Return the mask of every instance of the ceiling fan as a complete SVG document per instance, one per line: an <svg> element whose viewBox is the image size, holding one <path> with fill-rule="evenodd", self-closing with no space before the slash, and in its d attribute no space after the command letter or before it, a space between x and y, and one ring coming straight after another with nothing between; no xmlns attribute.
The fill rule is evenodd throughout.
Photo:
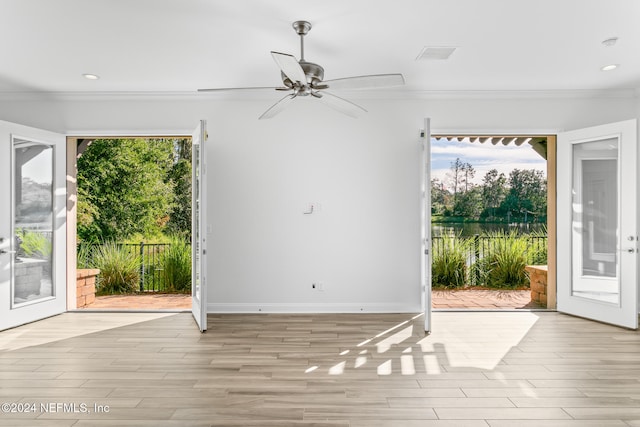
<svg viewBox="0 0 640 427"><path fill-rule="evenodd" d="M331 80L324 80L324 69L320 65L304 60L304 37L312 27L308 21L294 21L293 28L300 37L300 62L292 55L272 51L271 55L280 69L283 86L279 87L253 87L198 89L199 92L208 92L238 90L267 89L290 92L261 115L258 119L267 119L273 117L282 111L296 98L310 96L317 99L332 108L354 118L367 110L352 102L328 92L327 89L359 89L374 88L404 85L404 78L402 74L384 74L368 75L335 79Z"/></svg>

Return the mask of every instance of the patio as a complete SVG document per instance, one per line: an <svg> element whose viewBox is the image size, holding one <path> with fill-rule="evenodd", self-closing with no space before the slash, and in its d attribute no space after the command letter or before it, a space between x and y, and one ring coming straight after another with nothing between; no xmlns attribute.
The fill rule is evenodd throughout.
<svg viewBox="0 0 640 427"><path fill-rule="evenodd" d="M81 310L129 310L152 311L157 310L180 311L191 310L191 294L154 294L148 293L146 294L120 295L113 295L97 296L93 303L86 306Z"/></svg>
<svg viewBox="0 0 640 427"><path fill-rule="evenodd" d="M488 310L492 309L501 310L524 309L543 309L547 308L536 303L531 300L531 291L527 289L523 290L479 289L458 289L454 290L432 290L432 305L433 309L469 309Z"/></svg>
<svg viewBox="0 0 640 427"><path fill-rule="evenodd" d="M506 310L521 309L542 309L545 308L531 301L531 292L527 290L465 289L460 290L434 290L432 294L432 305L434 309ZM87 306L82 310L140 310L144 311L163 310L178 311L191 310L191 295L179 294L137 294L135 295L118 295L98 296L94 303Z"/></svg>

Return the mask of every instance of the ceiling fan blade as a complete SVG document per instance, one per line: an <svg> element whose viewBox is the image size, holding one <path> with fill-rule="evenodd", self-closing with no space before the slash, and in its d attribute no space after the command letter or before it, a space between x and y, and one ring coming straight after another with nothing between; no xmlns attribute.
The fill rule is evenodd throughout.
<svg viewBox="0 0 640 427"><path fill-rule="evenodd" d="M375 88L395 86L400 86L406 84L402 74L379 74L377 75L370 75L350 77L323 81L322 84L326 84L332 89L356 89Z"/></svg>
<svg viewBox="0 0 640 427"><path fill-rule="evenodd" d="M326 105L349 116L354 118L358 118L362 113L368 112L364 108L354 103L343 98L337 96L325 91L322 92L322 97L317 98Z"/></svg>
<svg viewBox="0 0 640 427"><path fill-rule="evenodd" d="M267 89L274 90L278 90L281 88L275 87L237 87L233 88L211 88L197 89L198 92L210 92L229 91L233 91L254 90L263 90ZM289 90L289 87L285 89Z"/></svg>
<svg viewBox="0 0 640 427"><path fill-rule="evenodd" d="M294 56L287 54L272 51L271 53L274 60L283 73L293 82L299 82L304 85L308 84L307 83L306 76L304 71Z"/></svg>
<svg viewBox="0 0 640 427"><path fill-rule="evenodd" d="M289 104L296 96L296 94L289 94L284 97L274 104L259 117L259 120L272 118L273 117L285 109Z"/></svg>

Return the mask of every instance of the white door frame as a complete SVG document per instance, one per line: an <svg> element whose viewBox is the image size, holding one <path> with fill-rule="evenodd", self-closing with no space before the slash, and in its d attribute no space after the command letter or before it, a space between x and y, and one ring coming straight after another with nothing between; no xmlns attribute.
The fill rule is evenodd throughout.
<svg viewBox="0 0 640 427"><path fill-rule="evenodd" d="M557 134L561 132L557 129L471 129L445 128L430 128L430 135L466 135L470 136L477 135L542 135L547 136L547 223L548 245L547 298L547 309L556 309L557 271L557 217L556 213L557 171ZM422 303L425 304L424 291L421 291ZM424 174L424 170L421 166L420 177ZM430 190L430 181L426 188ZM421 265L421 274L425 267ZM422 211L421 221L424 217ZM425 225L423 220L421 226Z"/></svg>
<svg viewBox="0 0 640 427"><path fill-rule="evenodd" d="M159 129L154 130L148 129L141 131L102 131L98 130L80 131L70 131L65 134L67 141L67 243L67 310L77 310L76 289L77 261L77 240L76 236L77 228L77 212L76 208L77 198L77 139L106 138L135 138L190 137L193 130Z"/></svg>

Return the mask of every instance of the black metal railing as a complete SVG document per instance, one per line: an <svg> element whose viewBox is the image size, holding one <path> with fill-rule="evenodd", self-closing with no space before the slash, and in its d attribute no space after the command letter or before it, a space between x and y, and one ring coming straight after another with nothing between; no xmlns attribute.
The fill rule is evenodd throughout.
<svg viewBox="0 0 640 427"><path fill-rule="evenodd" d="M161 292L170 290L172 287L172 283L167 283L165 276L161 274L162 270L161 260L162 252L172 245L168 243L117 243L117 246L129 253L131 257L137 257L139 261L139 277L140 275L139 288L139 292ZM78 257L78 268L91 268L95 267L93 260L93 250L101 245L98 243L80 243L77 248L79 254L84 251L83 255Z"/></svg>
<svg viewBox="0 0 640 427"><path fill-rule="evenodd" d="M548 239L546 235L523 235L511 236L507 235L501 236L490 236L475 234L476 235L466 237L458 236L440 236L432 237L432 241L431 250L432 260L441 255L446 251L451 249L451 244L458 245L465 253L466 264L468 273L467 278L468 284L472 286L480 283L480 278L481 270L477 268L474 269L470 268L480 260L494 253L502 247L506 245L514 244L514 239L525 239L526 243L526 249L522 252L525 255L527 264L543 265L547 264L547 255Z"/></svg>

